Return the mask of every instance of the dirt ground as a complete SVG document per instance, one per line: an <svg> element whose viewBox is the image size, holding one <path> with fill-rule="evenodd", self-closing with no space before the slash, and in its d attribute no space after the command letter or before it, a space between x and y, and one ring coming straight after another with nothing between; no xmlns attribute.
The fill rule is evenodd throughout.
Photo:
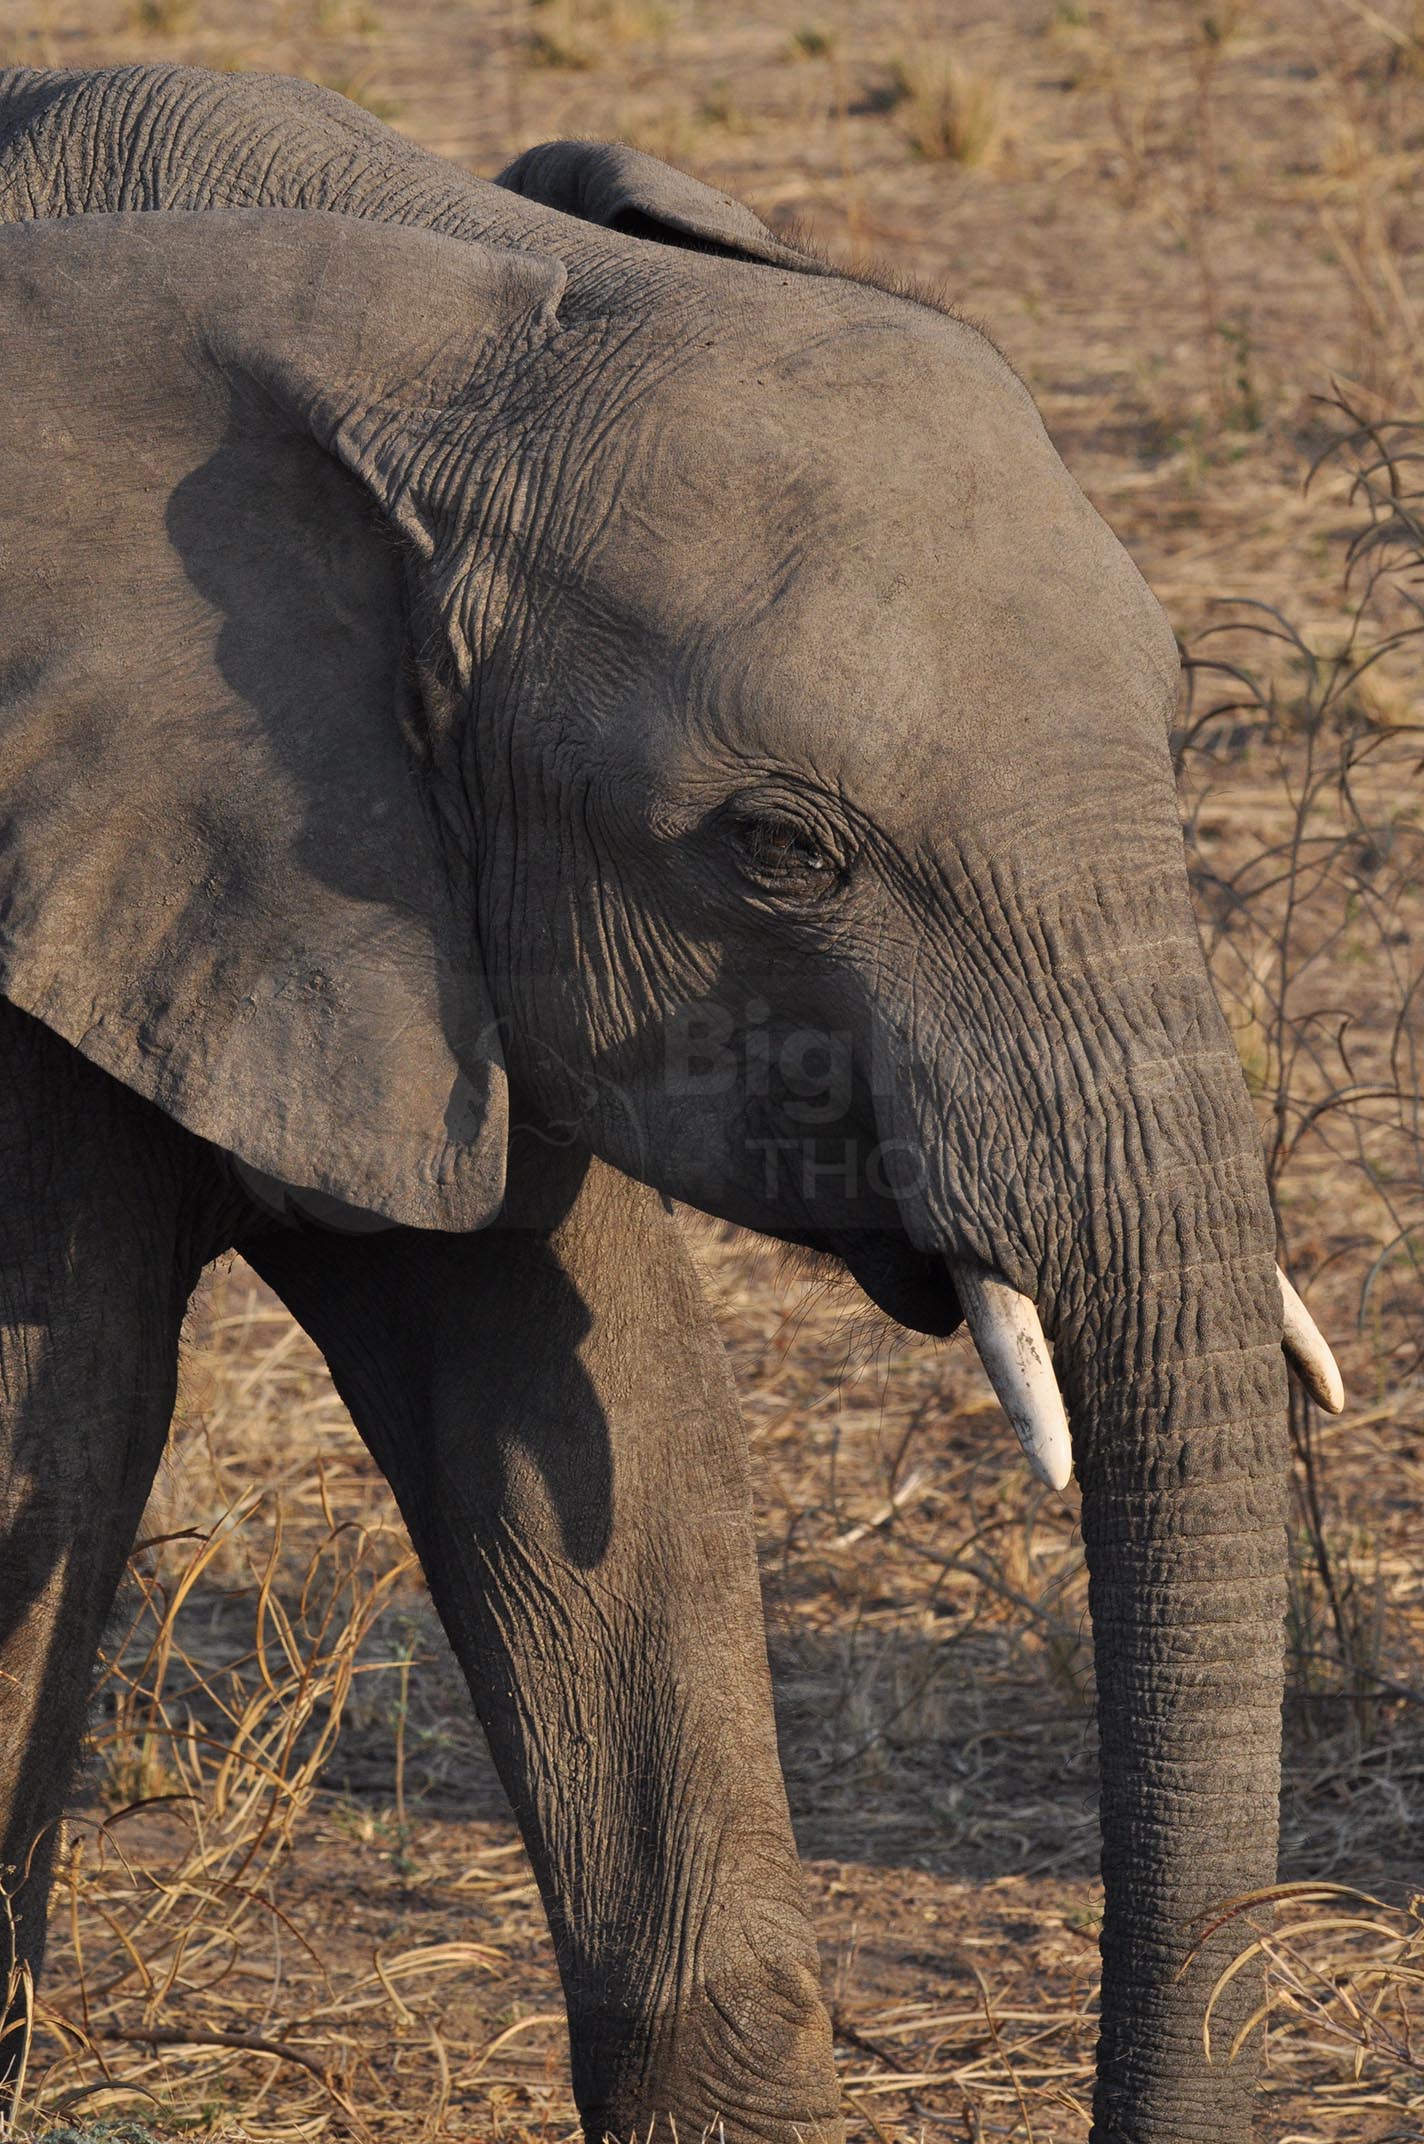
<svg viewBox="0 0 1424 2144"><path fill-rule="evenodd" d="M1418 414L1424 347L1424 9L1405 0L1051 3L1047 0L777 0L765 7L672 0L0 0L0 62L79 66L155 57L310 74L482 174L551 135L621 136L673 159L852 263L876 260L932 282L992 333L1030 384L1066 461L1133 551L1187 640L1237 594L1288 610L1313 658L1343 635L1342 540L1359 518L1338 475L1302 482L1333 421L1318 399L1336 382L1368 417ZM192 1315L179 1430L145 1535L187 1534L144 1551L111 1642L83 1805L71 1826L28 2085L31 2123L134 2116L161 2134L557 2140L572 2128L557 1978L531 1878L388 1500L305 1340L239 1262L209 1281ZM889 1334L849 1300L783 1275L768 1250L690 1217L747 1403L786 1772L819 1927L854 2140L996 2138L1082 2144L1093 2045L1097 1914L1094 1758L1084 1572L1071 1512L1030 1488L971 1354ZM1390 1911L1377 1942L1408 1946L1424 1794L1424 1452L1415 1273L1355 1315L1396 1207L1417 1216L1418 1144L1388 1166L1312 1150L1282 1184L1293 1255L1336 1337L1353 1405L1311 1438L1332 1585L1321 1581L1304 1521L1293 1609L1283 1873L1377 1891ZM1368 2144L1424 2135L1424 2084L1404 2019L1384 2001L1372 2029L1334 2008L1305 1947L1276 1958L1296 2015L1272 2022L1262 2134L1274 2144ZM1214 773L1206 850L1239 860L1287 825L1299 747L1243 748ZM1346 933L1330 967L1379 1059L1421 939L1418 888L1404 876L1392 896L1389 974ZM1418 661L1380 669L1371 706L1400 732L1420 715ZM1405 752L1390 824L1418 830L1417 767Z"/></svg>

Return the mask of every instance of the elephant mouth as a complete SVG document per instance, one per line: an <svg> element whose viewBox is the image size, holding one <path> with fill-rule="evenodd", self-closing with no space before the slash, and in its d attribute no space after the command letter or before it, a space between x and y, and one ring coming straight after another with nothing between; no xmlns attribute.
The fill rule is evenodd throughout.
<svg viewBox="0 0 1424 2144"><path fill-rule="evenodd" d="M802 1235L793 1240L816 1260L847 1271L878 1309L905 1328L932 1337L948 1337L967 1321L983 1366L1034 1471L1049 1487L1062 1490L1072 1471L1072 1452L1068 1425L1046 1337L1034 1305L997 1276L979 1267L917 1251L906 1239L884 1230Z"/></svg>
<svg viewBox="0 0 1424 2144"><path fill-rule="evenodd" d="M905 1238L884 1230L800 1235L799 1247L846 1270L878 1309L908 1330L934 1337L947 1337L966 1321L987 1375L1035 1474L1049 1487L1062 1491L1071 1476L1073 1461L1070 1432L1049 1345L1035 1305L996 1274L972 1263L950 1261L916 1250ZM1344 1391L1332 1354L1285 1274L1278 1269L1283 1315L1283 1346L1292 1369L1317 1402L1330 1414L1342 1411Z"/></svg>
<svg viewBox="0 0 1424 2144"><path fill-rule="evenodd" d="M843 1231L807 1231L785 1239L808 1256L807 1264L847 1271L865 1295L886 1316L911 1332L937 1338L947 1338L960 1327L965 1314L944 1260L916 1250L905 1238L887 1230L860 1229Z"/></svg>

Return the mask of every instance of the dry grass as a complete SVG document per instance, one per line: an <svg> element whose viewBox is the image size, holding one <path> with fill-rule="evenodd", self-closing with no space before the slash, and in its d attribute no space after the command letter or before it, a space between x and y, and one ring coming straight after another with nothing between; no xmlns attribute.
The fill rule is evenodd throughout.
<svg viewBox="0 0 1424 2144"><path fill-rule="evenodd" d="M188 33L194 26L197 11L194 0L134 0L131 17L134 29L156 38L170 38Z"/></svg>
<svg viewBox="0 0 1424 2144"><path fill-rule="evenodd" d="M137 14L132 0L12 0L0 20L0 59L72 65L157 56L302 72L361 94L427 143L486 172L550 134L628 135L842 250L940 283L1010 349L1074 469L1134 549L1196 653L1244 674L1194 672L1185 764L1203 917L1270 1138L1289 1253L1342 1354L1353 1405L1338 1425L1301 1413L1282 1873L1313 1888L1243 1909L1271 1958L1267 2140L1368 2144L1419 2133L1418 2074L1402 2019L1420 1959L1403 1851L1424 1817L1424 1441L1419 1345L1417 1066L1420 913L1417 653L1372 648L1409 619L1406 581L1341 587L1343 545L1369 514L1336 464L1303 496L1302 475L1333 423L1314 398L1336 377L1365 419L1418 409L1423 235L1413 188L1424 127L1423 17L1404 0L1259 0L1230 12L1108 0L1101 4L727 6L350 0L194 0ZM556 1976L532 1881L392 1509L311 1348L240 1265L208 1284L191 1319L182 1420L108 1657L88 1774L66 1847L26 2089L27 2127L106 2121L108 2144L157 2135L555 2141L572 2127ZM974 2136L1075 2144L1085 2135L1096 1976L1095 1792L1085 1574L1071 1511L1031 1488L970 1354L895 1338L730 1231L696 1226L747 1404L787 1772L825 1953L853 2137L919 2144ZM914 142L915 99L886 97L896 57L930 49L990 92L999 136L979 162ZM1202 638L1233 590L1274 606L1290 637ZM1383 1903L1318 1904L1325 1882ZM1396 494L1374 500L1399 537Z"/></svg>
<svg viewBox="0 0 1424 2144"><path fill-rule="evenodd" d="M608 51L654 42L668 26L668 10L647 0L530 0L531 22L526 49L531 66L580 71L594 68Z"/></svg>
<svg viewBox="0 0 1424 2144"><path fill-rule="evenodd" d="M1298 1884L1277 1886L1232 1903L1218 1925L1238 1924L1251 1935L1217 1981L1202 2028L1207 2059L1233 2059L1253 2036L1274 2026L1278 2043L1295 2038L1337 2048L1348 2058L1355 2109L1370 2105L1400 2123L1393 2133L1400 2138L1417 2135L1424 2115L1424 2051L1419 2040L1421 1992L1424 1988L1424 1897L1414 1893L1400 1906L1341 1885ZM1267 1968L1266 1996L1224 2050L1213 2045L1213 2025L1220 1997L1229 1982L1261 1960Z"/></svg>
<svg viewBox="0 0 1424 2144"><path fill-rule="evenodd" d="M421 1678L434 1635L405 1536L391 1524L383 1491L340 1433L330 1454L323 1433L342 1419L314 1352L252 1281L234 1276L187 1361L188 1414L106 1653L90 1753L91 1808L70 1825L60 1860L49 1975L35 2010L37 2041L22 2103L27 2128L74 2109L149 2108L148 2119L225 2131L239 2111L241 2135L320 2135L337 2119L340 2133L442 2136L451 2092L472 2089L495 2054L517 2069L527 2035L491 2026L477 2047L441 2035L439 1991L502 1971L504 1951L468 1936L372 1943L328 1940L321 1906L294 1900L284 1876L299 1835L310 1854L331 1834L405 1884L428 1874L405 1786L410 1764L426 1804L473 1735L466 1722L446 1726L452 1692ZM466 1901L532 1889L504 1837L472 1851L450 1881ZM332 1783L358 1765L362 1738L380 1739L386 1796L374 1807ZM248 1462L255 1441L284 1458L254 1487ZM163 1511L181 1504L181 1530Z"/></svg>
<svg viewBox="0 0 1424 2144"><path fill-rule="evenodd" d="M951 52L931 43L923 43L892 61L888 102L910 144L921 158L973 167L988 166L1002 141L1002 88L993 78L967 69Z"/></svg>
<svg viewBox="0 0 1424 2144"><path fill-rule="evenodd" d="M1419 781L1424 702L1419 655L1424 642L1424 425L1374 421L1359 398L1338 395L1327 408L1337 436L1316 473L1344 491L1354 527L1344 553L1346 617L1322 631L1270 607L1235 605L1197 648L1183 749L1197 892L1216 972L1263 1115L1267 1160L1284 1239L1344 1331L1351 1316L1357 1334L1354 1423L1327 1425L1298 1393L1292 1403L1298 1533L1292 1578L1288 1715L1297 1767L1285 1808L1285 1857L1315 1877L1355 1875L1371 1857L1394 1893L1388 1902L1339 1886L1293 1883L1224 1911L1250 1933L1233 1970L1264 1957L1267 1997L1239 2041L1270 2024L1274 2070L1304 2061L1336 2075L1318 2088L1361 2134L1414 2136L1424 2098L1416 2049L1424 1987L1417 1907L1400 1850L1417 1832L1424 1763L1424 1709L1417 1545L1389 1516L1417 1506L1421 1353L1418 1328L1424 1217L1424 818ZM1333 1825L1320 1824L1322 1787L1339 1812Z"/></svg>

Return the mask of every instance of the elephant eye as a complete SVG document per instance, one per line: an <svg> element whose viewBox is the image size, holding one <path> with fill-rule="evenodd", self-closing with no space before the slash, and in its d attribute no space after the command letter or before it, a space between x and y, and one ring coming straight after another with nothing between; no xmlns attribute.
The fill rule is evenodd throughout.
<svg viewBox="0 0 1424 2144"><path fill-rule="evenodd" d="M739 811L731 819L731 839L740 865L745 874L768 890L814 897L830 890L842 877L839 860L818 834L801 819L783 813Z"/></svg>

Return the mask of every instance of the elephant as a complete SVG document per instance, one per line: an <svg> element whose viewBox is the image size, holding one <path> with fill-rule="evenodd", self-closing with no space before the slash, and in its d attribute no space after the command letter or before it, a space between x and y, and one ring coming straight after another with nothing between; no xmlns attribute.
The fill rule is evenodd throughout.
<svg viewBox="0 0 1424 2144"><path fill-rule="evenodd" d="M830 2029L777 1760L741 1427L726 1362L674 1214L679 1201L835 1262L894 1321L936 1335L966 1323L1033 1465L1054 1486L1078 1472L1096 1655L1104 1905L1096 2144L1239 2144L1251 2126L1252 2064L1206 2065L1200 2023L1226 1939L1192 1942L1212 1905L1274 1878L1286 1565L1285 1359L1334 1408L1339 1373L1276 1261L1257 1124L1191 916L1168 736L1179 655L1156 599L1054 452L1028 390L986 336L931 299L844 274L717 192L621 144L547 143L481 182L312 84L154 67L0 74L0 784L0 1244L4 1467L0 1781L15 1987L40 1967L53 1832L81 1736L92 1658L168 1431L184 1308L204 1265L235 1245L313 1337L404 1514L534 1862L567 1996L574 2091L589 2139L723 2125L737 2142L827 2144L843 2135ZM1242 1975L1223 1997L1228 2025L1252 2002Z"/></svg>

